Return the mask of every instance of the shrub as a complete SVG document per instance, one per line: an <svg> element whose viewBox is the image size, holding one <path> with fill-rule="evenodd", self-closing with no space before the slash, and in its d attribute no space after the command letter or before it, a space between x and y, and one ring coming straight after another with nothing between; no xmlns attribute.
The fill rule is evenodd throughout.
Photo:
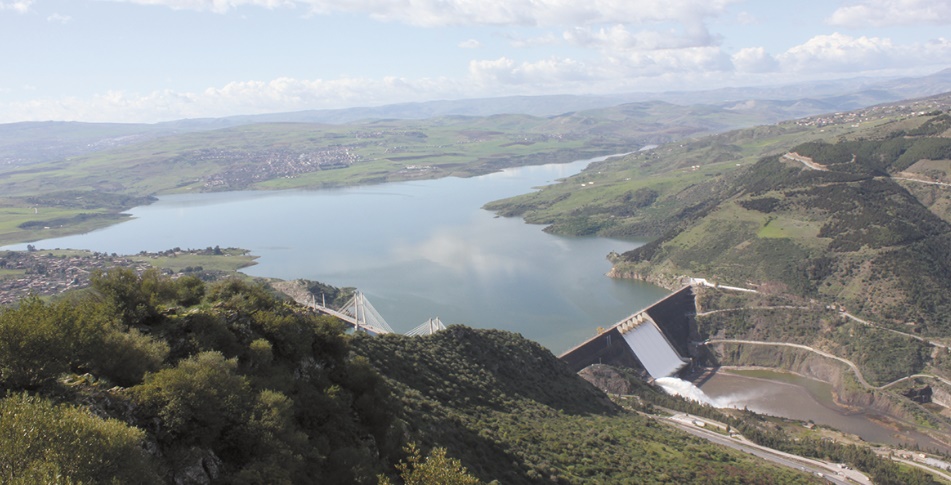
<svg viewBox="0 0 951 485"><path fill-rule="evenodd" d="M16 394L0 400L0 454L0 483L159 483L157 476L141 446L145 432L116 420L103 420L79 408L65 405L55 405L50 401L25 394Z"/></svg>
<svg viewBox="0 0 951 485"><path fill-rule="evenodd" d="M175 367L147 375L144 383L132 390L140 402L162 419L165 434L170 438L178 438L184 443L208 446L219 440L223 431L230 426L244 423L251 404L251 392L248 380L236 373L237 359L225 359L220 352L211 351L201 353L182 361Z"/></svg>

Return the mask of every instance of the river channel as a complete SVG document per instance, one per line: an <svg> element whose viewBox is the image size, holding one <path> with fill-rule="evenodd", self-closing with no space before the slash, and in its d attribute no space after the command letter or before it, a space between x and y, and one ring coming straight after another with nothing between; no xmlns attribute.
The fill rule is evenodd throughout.
<svg viewBox="0 0 951 485"><path fill-rule="evenodd" d="M788 373L764 370L727 372L720 370L700 386L705 394L724 407L746 408L759 413L805 421L810 420L817 424L832 427L844 432L856 435L869 442L912 447L916 444L923 450L938 450L944 453L951 453L951 447L902 425L891 418L869 411L844 409L833 402L831 385L820 381Z"/></svg>
<svg viewBox="0 0 951 485"><path fill-rule="evenodd" d="M480 208L489 201L521 194L581 171L592 159L571 163L516 168L474 178L451 178L317 191L252 191L161 196L158 202L130 210L132 220L91 233L34 242L39 249L71 248L123 254L179 248L241 247L258 256L257 265L244 269L246 274L287 279L305 278L339 286L357 286L396 331L405 332L434 316L446 323L516 331L558 353L593 335L598 326L607 327L667 295L666 289L639 282L606 278L608 252L630 250L643 243L599 238L560 237L543 232L541 226L525 224L520 218L501 218ZM26 249L23 244L4 249Z"/></svg>

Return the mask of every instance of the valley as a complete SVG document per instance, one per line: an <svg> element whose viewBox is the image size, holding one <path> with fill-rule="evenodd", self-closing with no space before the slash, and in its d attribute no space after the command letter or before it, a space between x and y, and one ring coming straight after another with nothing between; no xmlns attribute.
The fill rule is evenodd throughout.
<svg viewBox="0 0 951 485"><path fill-rule="evenodd" d="M59 365L64 374L22 384L4 376L5 390L37 389L44 396L62 395L64 385L100 378L133 389L106 396L95 379L78 386L105 410L120 398L136 410L102 414L138 426L162 403L149 372L169 376L190 366L216 366L257 386L280 374L265 363L279 354L288 367L304 350L288 347L281 326L325 327L273 292L268 277L328 279L331 285L369 287L406 329L433 315L412 314L441 308L444 316L472 306L483 312L449 319L455 326L428 338L344 336L353 353L336 364L381 377L376 391L337 375L319 376L307 385L331 394L346 385L356 422L333 418L346 429L374 429L374 446L338 435L354 466L337 469L323 447L313 463L294 462L287 471L353 479L399 456L397 443L412 435L428 449L446 448L480 478L529 483L539 479L575 483L646 474L686 481L708 472L748 481L808 482L808 476L781 469L759 469L716 446L655 434L653 420L678 411L736 428L755 445L824 461L820 468L835 473L835 462L853 463L877 483L930 483L931 476L877 457L862 441L829 430L800 431L796 424L736 411L717 411L668 396L642 380L687 370L693 376L721 367L781 369L829 383L836 406L876 415L940 458L951 435L951 362L945 253L951 211L947 192L951 98L947 95L731 131L725 127L750 123L721 113L684 127L681 108L649 103L543 118L524 116L373 121L342 125L295 123L244 125L132 141L58 161L39 161L0 173L6 205L3 241L27 243L29 251L4 253L0 277L9 307L0 316L14 330L18 309L40 312L84 298L137 323L105 330L109 344L139 356L132 376L80 351ZM689 360L656 367L620 362L626 392L607 391L615 403L570 372L547 350L568 348L667 292L630 279L670 289L695 281L696 301L674 334L617 336L633 345L667 339ZM187 446L177 437L153 434L160 446L172 455L197 453L233 474L242 469L230 445L207 436ZM554 453L575 442L612 449L647 439L646 449L676 463L620 462L581 447L564 456ZM297 404L288 427L304 433L328 432ZM300 243L260 238L309 220ZM344 197L357 213L379 212L379 220L348 226L354 217L337 203ZM359 236L329 247L327 227L349 228ZM211 337L197 316L227 308ZM374 415L361 400L369 391L393 407ZM283 382L279 392L294 401L314 389ZM394 271L395 288L373 288L373 274ZM162 457L159 474L167 479L186 470ZM302 276L308 257L337 262ZM484 239L504 242L510 254L489 254ZM357 258L349 253L372 239L381 245ZM527 266L557 268L552 277L523 272ZM216 362L214 352L239 358L237 367ZM573 372L609 357L593 352ZM591 310L612 297L617 307L604 314ZM445 284L462 277L477 282L477 289ZM622 152L590 163L550 164ZM543 381L527 382L525 358ZM375 231L393 224L404 228L403 236ZM404 214L445 225L432 230ZM110 293L116 285L142 285L138 290ZM106 231L69 235L124 220ZM479 215L449 211L456 201ZM282 446L304 451L302 442L287 438ZM450 279L436 277L436 266L450 267ZM152 265L177 278L165 284ZM649 317L660 322L671 314L660 309ZM141 294L132 307L116 299ZM58 248L91 246L91 254ZM555 259L540 259L549 243ZM413 289L429 277L437 286ZM830 433L846 444L826 444ZM196 296L199 283L212 293ZM930 401L912 401L926 390ZM556 398L547 385L567 393Z"/></svg>

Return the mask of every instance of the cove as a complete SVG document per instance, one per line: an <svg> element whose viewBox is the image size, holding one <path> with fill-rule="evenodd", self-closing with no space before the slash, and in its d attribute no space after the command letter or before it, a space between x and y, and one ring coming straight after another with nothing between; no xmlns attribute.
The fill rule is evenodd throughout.
<svg viewBox="0 0 951 485"><path fill-rule="evenodd" d="M302 278L361 289L396 332L405 332L432 317L439 317L444 323L516 331L558 353L593 335L598 326L607 327L668 294L667 290L643 282L607 279L607 253L628 251L644 243L592 237L563 237L548 234L518 218L502 218L480 208L487 202L528 192L578 172L597 158L565 164L520 167L478 177L441 179L313 191L251 191L160 196L158 202L129 210L132 220L90 233L34 242L38 249L70 248L124 254L180 248L241 247L258 256L257 265L242 270L249 275L291 280ZM24 250L25 244L3 248Z"/></svg>

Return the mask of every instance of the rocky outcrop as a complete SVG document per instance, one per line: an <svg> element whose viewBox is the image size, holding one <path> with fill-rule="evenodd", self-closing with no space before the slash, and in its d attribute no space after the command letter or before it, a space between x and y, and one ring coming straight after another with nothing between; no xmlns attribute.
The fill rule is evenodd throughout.
<svg viewBox="0 0 951 485"><path fill-rule="evenodd" d="M599 364L594 364L581 370L578 375L599 389L608 394L617 395L631 395L635 389L628 379L621 374L614 368L610 366Z"/></svg>
<svg viewBox="0 0 951 485"><path fill-rule="evenodd" d="M922 387L914 388L909 389L902 393L902 395L917 403L923 404L932 402L933 391L930 385L926 385Z"/></svg>
<svg viewBox="0 0 951 485"><path fill-rule="evenodd" d="M630 279L647 282L673 291L683 286L684 277L660 274L649 272L640 271L627 265L621 264L616 264L611 270L606 273L607 277L618 279Z"/></svg>
<svg viewBox="0 0 951 485"><path fill-rule="evenodd" d="M196 448L192 448L178 457L175 461L177 466L174 472L173 481L176 485L209 485L219 478L223 461L210 450Z"/></svg>

